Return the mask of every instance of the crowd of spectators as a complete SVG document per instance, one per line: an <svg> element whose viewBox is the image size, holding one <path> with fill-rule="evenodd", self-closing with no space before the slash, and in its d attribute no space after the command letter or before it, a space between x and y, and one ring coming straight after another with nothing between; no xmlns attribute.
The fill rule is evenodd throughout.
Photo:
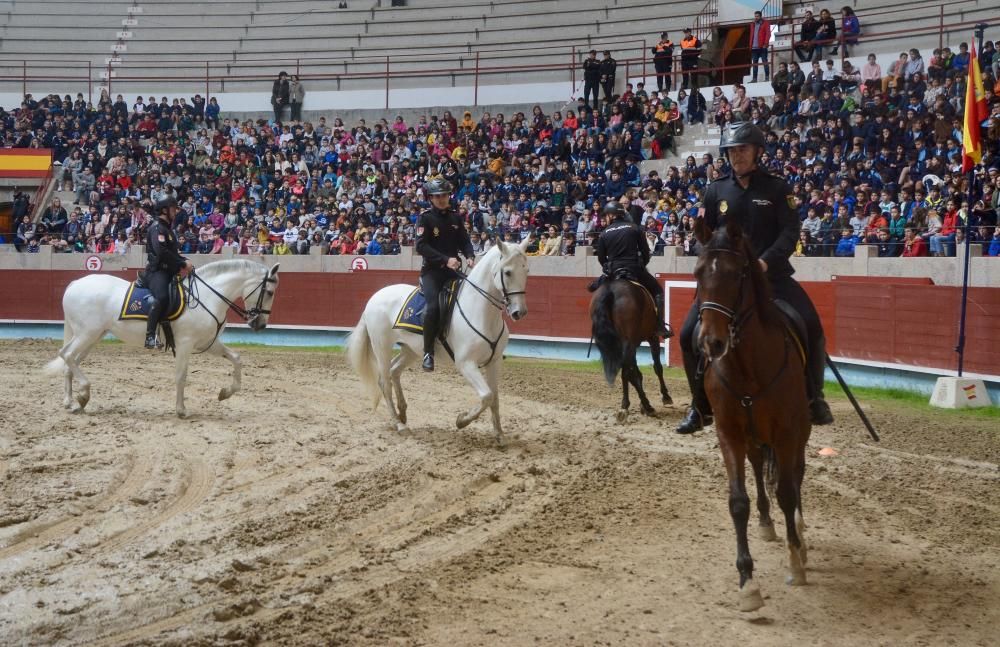
<svg viewBox="0 0 1000 647"><path fill-rule="evenodd" d="M425 115L408 124L402 117L346 124L337 118L311 121L225 118L216 99L135 97L130 107L123 97L102 96L95 106L81 96L26 97L18 110L0 112L0 142L3 146L52 148L57 162L59 189L75 194L72 206L52 200L36 222L26 215L18 225L15 244L29 253L46 244L58 251L122 253L142 241L155 202L173 196L181 207L174 225L184 253L218 253L227 246L240 254L307 254L317 248L328 254L393 254L413 242L416 217L429 203L421 188L426 179L440 174L458 187L453 202L469 228L477 253L485 252L499 238L513 242L529 238L532 254L573 255L578 246L591 244L607 224L600 211L608 200L621 201L644 230L654 255L672 245L693 256L698 250L692 231L705 186L728 172L725 159L707 153L700 161L691 157L663 174L640 172L639 160L664 154L679 120L689 123L753 121L768 133L762 166L790 182L793 203L804 225L797 255L852 256L857 245L877 245L879 256L953 255L966 233L990 255L1000 255L997 211L1000 206L1000 89L994 72L1000 60L989 41L979 56L990 114L983 123L984 162L978 176L983 198L969 203L968 179L960 172L963 102L969 48L963 43L956 54L944 48L925 65L917 49L903 53L890 70L882 71L873 56L861 70L815 59L806 73L796 61L781 64L770 79L774 98L748 98L744 87L681 90L676 102L639 84L593 107L583 100L547 115L538 105L529 114ZM823 42L802 50L811 60Z"/></svg>

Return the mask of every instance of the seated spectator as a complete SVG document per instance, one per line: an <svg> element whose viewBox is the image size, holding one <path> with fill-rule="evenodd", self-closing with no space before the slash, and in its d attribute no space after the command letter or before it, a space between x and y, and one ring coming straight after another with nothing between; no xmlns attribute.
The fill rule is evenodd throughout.
<svg viewBox="0 0 1000 647"><path fill-rule="evenodd" d="M841 237L838 242L835 251L835 256L840 257L853 257L855 254L855 249L859 239L854 234L852 228L844 228L841 233Z"/></svg>
<svg viewBox="0 0 1000 647"><path fill-rule="evenodd" d="M877 244L878 256L881 258L894 257L899 256L902 250L899 243L892 238L888 228L883 228L878 231L876 246Z"/></svg>
<svg viewBox="0 0 1000 647"><path fill-rule="evenodd" d="M901 256L906 257L922 257L928 255L926 242L921 237L916 235L916 229L908 226L905 230L904 239L902 245L903 248Z"/></svg>

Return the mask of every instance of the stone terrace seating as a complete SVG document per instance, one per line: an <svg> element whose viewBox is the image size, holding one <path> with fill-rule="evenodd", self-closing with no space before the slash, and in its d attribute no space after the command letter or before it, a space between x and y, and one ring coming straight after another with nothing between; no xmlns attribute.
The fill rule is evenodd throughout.
<svg viewBox="0 0 1000 647"><path fill-rule="evenodd" d="M302 75L383 74L387 54L397 71L470 67L479 51L483 66L540 65L568 65L574 44L580 58L589 46L613 49L619 61L627 57L640 59L662 29L676 32L693 23L705 0L670 3L668 18L663 6L639 0L577 0L571 4L552 0L520 0L513 2L418 2L404 8L361 8L353 1L349 10L337 10L334 3L306 0L279 2L141 2L136 27L122 27L130 2L108 2L96 6L73 0L0 2L0 20L4 28L0 59L9 61L8 75L18 76L20 59L51 60L75 59L79 70L89 61L93 69L105 69L120 30L132 31L115 72L118 77L179 77L186 80L205 71L197 66L182 70L177 63L165 65L157 60L202 62L220 61L212 76L228 76L226 90L241 89L237 77L251 75L267 79L299 60ZM424 58L435 53L440 60L407 63L407 58ZM552 73L530 73L538 81L551 80ZM370 87L380 87L378 78L369 81ZM565 81L569 74L564 70L557 75ZM260 86L260 79L245 85ZM430 85L425 77L416 81Z"/></svg>

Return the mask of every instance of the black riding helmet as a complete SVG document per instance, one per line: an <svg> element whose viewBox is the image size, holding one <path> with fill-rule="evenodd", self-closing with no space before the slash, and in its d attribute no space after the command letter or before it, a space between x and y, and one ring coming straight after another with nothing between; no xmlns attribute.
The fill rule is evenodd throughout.
<svg viewBox="0 0 1000 647"><path fill-rule="evenodd" d="M720 149L725 150L735 146L744 144L756 146L763 148L766 146L765 135L757 126L749 122L731 123L724 132L720 145Z"/></svg>
<svg viewBox="0 0 1000 647"><path fill-rule="evenodd" d="M176 199L172 197L164 198L157 202L154 207L156 213L160 216L166 216L171 217L178 207Z"/></svg>
<svg viewBox="0 0 1000 647"><path fill-rule="evenodd" d="M602 214L611 216L615 219L631 220L631 219L627 211L623 208L619 202L615 201L610 201L605 206Z"/></svg>
<svg viewBox="0 0 1000 647"><path fill-rule="evenodd" d="M426 183L424 186L425 191L429 196L438 195L451 195L453 192L453 187L445 178L434 178Z"/></svg>

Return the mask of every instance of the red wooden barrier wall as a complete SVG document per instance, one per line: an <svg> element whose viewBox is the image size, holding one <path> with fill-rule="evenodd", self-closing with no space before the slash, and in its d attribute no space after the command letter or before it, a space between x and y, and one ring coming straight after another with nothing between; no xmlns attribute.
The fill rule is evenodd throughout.
<svg viewBox="0 0 1000 647"><path fill-rule="evenodd" d="M855 279L803 284L820 312L828 337L830 354L843 357L932 368L954 369L961 288L918 284L912 280L898 283L883 277L862 281ZM394 283L415 283L416 273L402 271L371 271L351 273L283 273L271 320L273 324L350 327L356 323L368 297L379 288ZM590 335L588 278L531 276L528 287L529 317L512 325L514 334L588 339ZM87 272L63 271L8 270L0 273L0 320L62 320L61 295L69 282ZM1000 288L972 288L969 292L966 363L967 371L992 375L1000 375L1000 371ZM678 329L693 299L693 290L672 288L669 318ZM675 365L680 358L675 339L671 340L671 360ZM691 280L690 276L662 276L664 280ZM131 279L133 272L118 274Z"/></svg>

